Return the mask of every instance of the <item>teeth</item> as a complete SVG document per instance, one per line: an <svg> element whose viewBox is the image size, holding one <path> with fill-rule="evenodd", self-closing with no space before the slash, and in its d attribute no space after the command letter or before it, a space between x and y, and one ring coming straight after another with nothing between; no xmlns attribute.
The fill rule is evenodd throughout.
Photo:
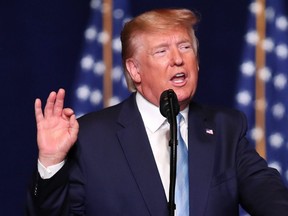
<svg viewBox="0 0 288 216"><path fill-rule="evenodd" d="M179 77L180 77L184 75L183 73L179 73L174 76Z"/></svg>
<svg viewBox="0 0 288 216"><path fill-rule="evenodd" d="M180 80L174 80L175 83L182 83L184 81Z"/></svg>
<svg viewBox="0 0 288 216"><path fill-rule="evenodd" d="M179 73L175 74L175 76L173 78L173 82L178 83L182 83L184 81L185 75L184 73Z"/></svg>

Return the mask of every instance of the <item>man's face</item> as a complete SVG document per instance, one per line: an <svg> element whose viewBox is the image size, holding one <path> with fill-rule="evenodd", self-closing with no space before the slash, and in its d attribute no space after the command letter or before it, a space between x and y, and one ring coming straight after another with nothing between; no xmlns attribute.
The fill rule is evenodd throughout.
<svg viewBox="0 0 288 216"><path fill-rule="evenodd" d="M146 99L155 105L159 107L159 100L162 92L168 89L173 89L178 97L180 109L184 109L189 103L196 90L198 75L198 63L196 54L192 46L193 42L186 29L182 28L176 28L178 29L168 30L156 33L145 33L141 35L137 42L135 54L132 58L126 61L126 65L132 78L136 85L137 91L143 95Z"/></svg>

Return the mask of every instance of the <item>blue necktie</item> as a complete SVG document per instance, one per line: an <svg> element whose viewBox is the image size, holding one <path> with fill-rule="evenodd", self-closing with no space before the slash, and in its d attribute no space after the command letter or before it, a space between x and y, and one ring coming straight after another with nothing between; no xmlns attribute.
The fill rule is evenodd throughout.
<svg viewBox="0 0 288 216"><path fill-rule="evenodd" d="M178 114L177 118L178 126L178 131L177 136L178 136L177 157L176 179L176 196L175 194L176 210L177 216L188 216L189 214L189 187L188 166L188 152L187 147L181 135L180 129L181 121L183 121L184 120L182 115Z"/></svg>

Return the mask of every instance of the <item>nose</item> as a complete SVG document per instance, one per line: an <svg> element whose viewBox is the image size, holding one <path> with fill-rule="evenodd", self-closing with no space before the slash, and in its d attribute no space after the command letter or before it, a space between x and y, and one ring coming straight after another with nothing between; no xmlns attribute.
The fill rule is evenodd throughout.
<svg viewBox="0 0 288 216"><path fill-rule="evenodd" d="M171 64L169 65L173 66L176 65L178 66L183 64L183 59L182 54L179 50L178 48L174 48L171 53Z"/></svg>

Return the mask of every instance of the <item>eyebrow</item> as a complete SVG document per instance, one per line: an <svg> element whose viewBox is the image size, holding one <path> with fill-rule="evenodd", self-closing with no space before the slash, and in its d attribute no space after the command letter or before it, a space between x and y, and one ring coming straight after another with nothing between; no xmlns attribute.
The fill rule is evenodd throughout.
<svg viewBox="0 0 288 216"><path fill-rule="evenodd" d="M152 50L157 49L163 47L169 47L169 43L165 42L163 42L153 47ZM184 39L182 40L178 42L177 41L177 45L183 44L184 43L188 43L192 45L194 43L190 40L188 39Z"/></svg>

